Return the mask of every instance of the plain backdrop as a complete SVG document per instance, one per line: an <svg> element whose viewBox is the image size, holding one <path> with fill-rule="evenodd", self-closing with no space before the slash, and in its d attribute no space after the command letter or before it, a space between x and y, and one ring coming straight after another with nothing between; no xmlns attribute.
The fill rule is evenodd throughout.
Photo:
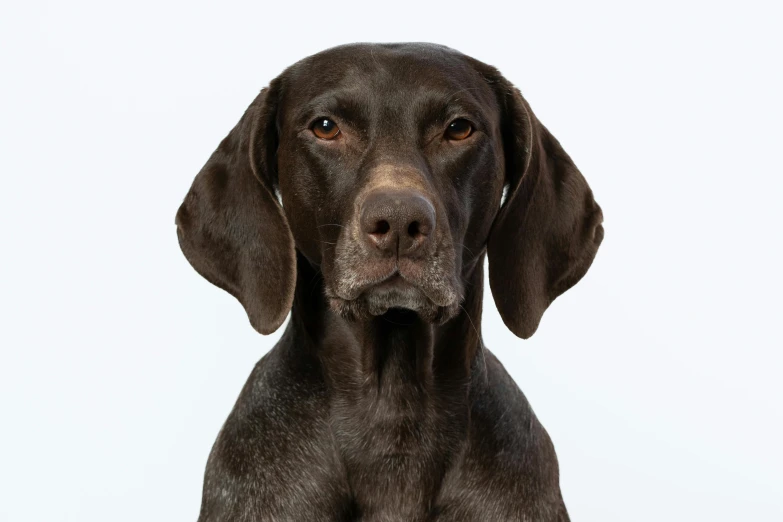
<svg viewBox="0 0 783 522"><path fill-rule="evenodd" d="M259 90L291 63L327 47L348 42L428 41L445 44L498 67L517 86L584 173L604 211L606 238L587 277L550 307L533 339L521 341L504 328L487 291L483 324L484 339L519 384L554 441L559 457L563 495L574 521L693 521L782 520L783 512L781 277L781 188L781 14L777 5L748 2L437 2L13 2L5 0L0 17L0 318L0 521L194 521L198 513L203 473L210 447L255 362L274 345L281 331L266 338L254 332L238 302L197 275L179 251L173 217L193 178Z"/></svg>

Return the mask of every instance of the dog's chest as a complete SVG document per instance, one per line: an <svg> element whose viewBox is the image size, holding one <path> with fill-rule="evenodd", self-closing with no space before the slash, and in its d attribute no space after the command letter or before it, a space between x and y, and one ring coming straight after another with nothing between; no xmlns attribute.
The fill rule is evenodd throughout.
<svg viewBox="0 0 783 522"><path fill-rule="evenodd" d="M332 418L335 441L345 468L359 518L362 522L407 521L432 520L432 514L444 474L459 455L468 416L459 414L455 404L445 403L437 397L427 396L417 386L398 383L391 389L386 389L384 394L366 395L360 398L337 400L332 406Z"/></svg>

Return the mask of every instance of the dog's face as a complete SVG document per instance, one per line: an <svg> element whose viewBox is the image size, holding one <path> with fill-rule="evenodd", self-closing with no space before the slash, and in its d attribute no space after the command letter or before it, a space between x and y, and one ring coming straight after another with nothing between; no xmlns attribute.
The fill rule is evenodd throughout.
<svg viewBox="0 0 783 522"><path fill-rule="evenodd" d="M461 273L483 250L493 220L499 208L504 181L499 108L492 88L465 58L453 52L427 46L371 47L349 46L328 51L301 62L287 72L278 108L279 136L277 159L279 190L297 248L322 271L327 296L334 311L350 317L379 315L394 307L413 309L426 320L447 320L457 309L463 294Z"/></svg>
<svg viewBox="0 0 783 522"><path fill-rule="evenodd" d="M277 328L290 308L296 280L294 247L323 274L325 295L333 311L353 320L386 313L391 308L410 308L426 321L444 322L455 314L464 295L463 276L489 251L492 292L505 323L522 338L532 334L548 304L585 274L603 237L601 212L582 176L556 141L538 121L520 94L493 68L448 48L426 44L364 44L338 47L304 59L288 69L265 88L198 175L177 216L180 243L188 259L204 277L233 294L245 305L253 325L264 334ZM509 192L501 207L504 188Z"/></svg>

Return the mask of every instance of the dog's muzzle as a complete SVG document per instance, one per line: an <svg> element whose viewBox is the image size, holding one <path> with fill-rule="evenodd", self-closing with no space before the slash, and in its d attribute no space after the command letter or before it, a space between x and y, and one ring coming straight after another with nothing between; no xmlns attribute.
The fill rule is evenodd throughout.
<svg viewBox="0 0 783 522"><path fill-rule="evenodd" d="M447 235L439 233L435 207L425 195L413 189L386 189L372 191L365 197L353 222L347 226L338 241L336 251L334 284L331 290L327 287L327 293L332 309L344 316L352 318L383 315L392 309L412 310L425 320L441 322L455 315L462 297L462 289L456 274L455 254Z"/></svg>

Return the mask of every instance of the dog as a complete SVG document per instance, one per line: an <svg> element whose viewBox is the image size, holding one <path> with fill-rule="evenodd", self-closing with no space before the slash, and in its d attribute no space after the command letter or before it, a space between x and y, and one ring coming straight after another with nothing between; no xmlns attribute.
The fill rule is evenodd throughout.
<svg viewBox="0 0 783 522"><path fill-rule="evenodd" d="M206 469L199 521L362 521L366 522L569 521L559 485L558 461L551 440L516 384L481 340L484 260L486 256L493 299L506 326L521 339L531 337L550 303L585 276L603 239L603 216L585 179L554 136L541 124L522 95L496 68L440 44L345 44L308 57L291 66L263 89L197 175L175 217L181 250L198 273L239 300L258 333L273 333L291 316L279 343L257 363L212 448Z"/></svg>

